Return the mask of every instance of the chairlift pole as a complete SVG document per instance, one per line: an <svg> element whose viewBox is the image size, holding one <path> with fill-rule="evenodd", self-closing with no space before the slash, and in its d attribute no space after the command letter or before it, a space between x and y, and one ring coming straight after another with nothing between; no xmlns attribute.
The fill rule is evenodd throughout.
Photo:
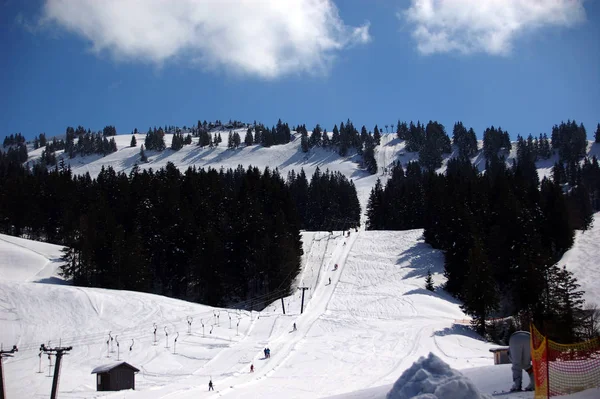
<svg viewBox="0 0 600 399"><path fill-rule="evenodd" d="M308 287L299 287L297 288L302 290L301 311L301 315L303 313L304 301L305 291L310 288Z"/></svg>
<svg viewBox="0 0 600 399"><path fill-rule="evenodd" d="M40 348L43 352L49 354L50 357L54 351L56 356L56 361L53 380L52 387L51 395L50 399L56 399L57 395L60 372L60 368L63 355L72 350L72 346L66 347L46 348L43 343Z"/></svg>
<svg viewBox="0 0 600 399"><path fill-rule="evenodd" d="M14 345L12 349L9 351L0 350L0 399L5 399L4 377L3 370L2 359L5 357L12 357L14 352L17 352L18 350L16 345Z"/></svg>

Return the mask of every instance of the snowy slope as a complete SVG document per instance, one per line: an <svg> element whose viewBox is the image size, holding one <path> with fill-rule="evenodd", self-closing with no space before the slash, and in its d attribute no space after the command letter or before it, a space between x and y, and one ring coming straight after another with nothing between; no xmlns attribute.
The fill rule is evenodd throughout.
<svg viewBox="0 0 600 399"><path fill-rule="evenodd" d="M285 299L287 314L283 314L278 301L261 313L232 312L231 329L227 310L220 310L218 327L213 308L148 294L0 280L1 341L6 345L18 344L20 351L16 357L5 361L7 390L17 397L34 397L48 392L51 381L46 377L48 360L42 357L43 374L37 373L39 366L38 348L41 343L71 345L75 348L64 361L61 376L61 397L90 397L94 395L94 377L89 374L94 367L116 360L116 340L112 348L106 344L110 332L120 343L120 356L142 370L137 378L138 392L119 393L118 397L203 397L207 379L211 377L223 396L283 397L317 397L354 390L364 386L393 381L406 365L432 350L456 367L489 364L491 358L486 345L467 332L451 328L454 321L465 317L456 304L436 295L428 295L421 291L424 269L440 270L442 256L419 241L420 231L404 232L353 232L350 237L336 233L308 233L303 237L305 252L303 271L298 278L297 285L310 287L305 296L304 314L300 314L301 292ZM12 252L26 254L32 250L13 244ZM456 355L465 345L470 348L466 356L456 360ZM192 334L187 335L187 316L193 317ZM173 336L179 331L177 353L173 355ZM261 349L270 347L273 357L265 359ZM153 323L158 327L157 345L153 345ZM333 380L347 378L349 383L340 386ZM247 373L252 362L256 368L255 374ZM305 386L307 380L314 380L308 391ZM204 338L201 330L200 319L205 323ZM169 349L166 344L165 327L169 335ZM299 329L291 333L294 321Z"/></svg>
<svg viewBox="0 0 600 399"><path fill-rule="evenodd" d="M56 245L32 241L16 237L0 234L0 280L17 281L28 281L58 283L64 283L62 279L58 275L57 271L60 264L59 258L62 256L61 247Z"/></svg>
<svg viewBox="0 0 600 399"><path fill-rule="evenodd" d="M458 322L466 318L456 303L441 292L431 293L422 289L425 273L431 268L438 285L441 281L442 255L422 242L420 230L400 232L351 232L350 237L341 233L303 233L303 269L296 282L297 286L308 287L305 296L304 313L300 314L301 292L284 299L286 314L282 312L280 300L258 313L228 311L149 294L32 283L30 277L44 262L40 260L30 273L0 279L0 341L6 348L16 343L20 349L15 357L4 360L8 397L46 397L51 387L47 357L38 357L40 343L73 345L73 350L64 358L59 397L68 398L198 398L207 397L314 398L342 394L355 398L384 397L395 380L420 357L433 353L445 362L469 376L482 392L490 393L510 386L510 373L506 366L492 366L490 347ZM136 390L116 393L95 393L95 377L89 373L96 367L116 360L118 350L120 358L141 369L136 379ZM46 261L57 255L57 247L3 236L0 258L7 259L5 253L13 253L12 260L4 260L2 270L19 269L33 250ZM207 393L207 382L212 377L217 392ZM531 393L517 393L508 398L532 398ZM265 360L263 351L266 346L272 350L272 357ZM187 333L187 317L193 317L191 334ZM157 326L157 341L154 345L153 324ZM255 364L255 373L249 373L250 364ZM179 332L176 348L173 339ZM581 248L594 244L583 242ZM298 331L291 330L295 321ZM111 348L109 331L114 340Z"/></svg>
<svg viewBox="0 0 600 399"><path fill-rule="evenodd" d="M587 304L594 304L600 307L600 286L598 283L598 276L600 269L598 265L598 260L600 257L600 226L600 212L594 215L594 223L591 229L584 232L580 231L576 231L575 243L571 249L565 253L559 264L561 266L566 266L568 270L571 270L581 286L580 288L585 291L584 298Z"/></svg>

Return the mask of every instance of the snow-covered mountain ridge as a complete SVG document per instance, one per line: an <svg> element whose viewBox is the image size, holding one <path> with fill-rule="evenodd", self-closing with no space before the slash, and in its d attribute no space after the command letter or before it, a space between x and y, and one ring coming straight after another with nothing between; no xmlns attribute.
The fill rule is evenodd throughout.
<svg viewBox="0 0 600 399"><path fill-rule="evenodd" d="M194 138L191 145L187 145L178 151L169 149L174 134L165 134L164 138L167 148L163 151L144 151L149 161L143 164L140 160L140 148L147 134L136 134L137 147L130 147L132 135L118 135L114 136L118 151L103 157L99 155L77 156L72 159L62 155L62 151L57 151L57 157L70 165L74 173L79 174L89 173L92 178L96 177L103 167L111 167L117 172L129 173L136 165L139 169L150 168L156 170L166 166L169 161L182 171L189 167L221 169L234 169L241 165L245 167L252 165L262 170L266 167L277 169L285 177L290 170L300 171L302 167L309 178L318 167L322 170L338 171L353 180L363 212L366 208L369 194L378 177L384 185L390 175L384 173L397 161L405 166L408 162L419 159L419 153L406 151L406 141L398 139L395 134L382 134L381 143L375 149L375 156L379 169L377 174L371 176L361 165L362 157L354 152L345 157L340 157L334 148L313 148L306 153L301 151L299 134L292 131L292 140L287 144L264 147L260 145L242 146L236 149L227 149L226 131L220 131L224 141L214 147L201 147L197 146L198 138ZM540 179L551 174L552 167L559 157L555 154L551 158L537 162ZM481 149L483 145L481 140L478 144L480 150L471 160L482 172L485 168L485 158ZM44 148L33 149L30 144L28 163L38 162ZM600 145L589 140L587 151L588 157L600 155ZM458 150L454 146L451 154L444 154L442 165L437 172L445 172L447 161L458 155ZM505 155L507 165L511 165L517 154L516 143L513 143L511 151ZM246 129L237 129L231 131L244 135Z"/></svg>

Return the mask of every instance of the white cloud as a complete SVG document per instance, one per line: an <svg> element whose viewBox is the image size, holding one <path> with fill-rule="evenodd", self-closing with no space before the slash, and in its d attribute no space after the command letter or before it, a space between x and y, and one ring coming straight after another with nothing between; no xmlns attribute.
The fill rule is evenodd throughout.
<svg viewBox="0 0 600 399"><path fill-rule="evenodd" d="M534 31L544 27L569 27L586 19L583 0L411 0L412 5L397 16L414 25L413 36L421 53L426 54L450 52L458 51L462 53L485 52L495 55L504 55L510 53L515 39L524 33Z"/></svg>
<svg viewBox="0 0 600 399"><path fill-rule="evenodd" d="M320 73L327 71L336 53L356 43L364 43L370 40L368 24L355 28L344 25L332 0L46 0L44 7L44 20L53 22L90 40L95 52L107 52L119 60L139 60L160 65L174 59L189 60L210 68L225 68L241 73L255 75L265 78L273 78L294 72Z"/></svg>

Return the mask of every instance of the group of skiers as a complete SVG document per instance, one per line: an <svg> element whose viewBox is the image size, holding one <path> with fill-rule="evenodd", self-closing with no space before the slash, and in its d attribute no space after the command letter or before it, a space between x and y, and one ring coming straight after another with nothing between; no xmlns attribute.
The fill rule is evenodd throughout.
<svg viewBox="0 0 600 399"><path fill-rule="evenodd" d="M337 262L334 266L334 267L333 271L337 271L338 267L338 266ZM328 280L328 285L332 284L331 283L331 277L329 277Z"/></svg>
<svg viewBox="0 0 600 399"><path fill-rule="evenodd" d="M263 352L264 352L265 358L270 358L270 348L265 348Z"/></svg>

